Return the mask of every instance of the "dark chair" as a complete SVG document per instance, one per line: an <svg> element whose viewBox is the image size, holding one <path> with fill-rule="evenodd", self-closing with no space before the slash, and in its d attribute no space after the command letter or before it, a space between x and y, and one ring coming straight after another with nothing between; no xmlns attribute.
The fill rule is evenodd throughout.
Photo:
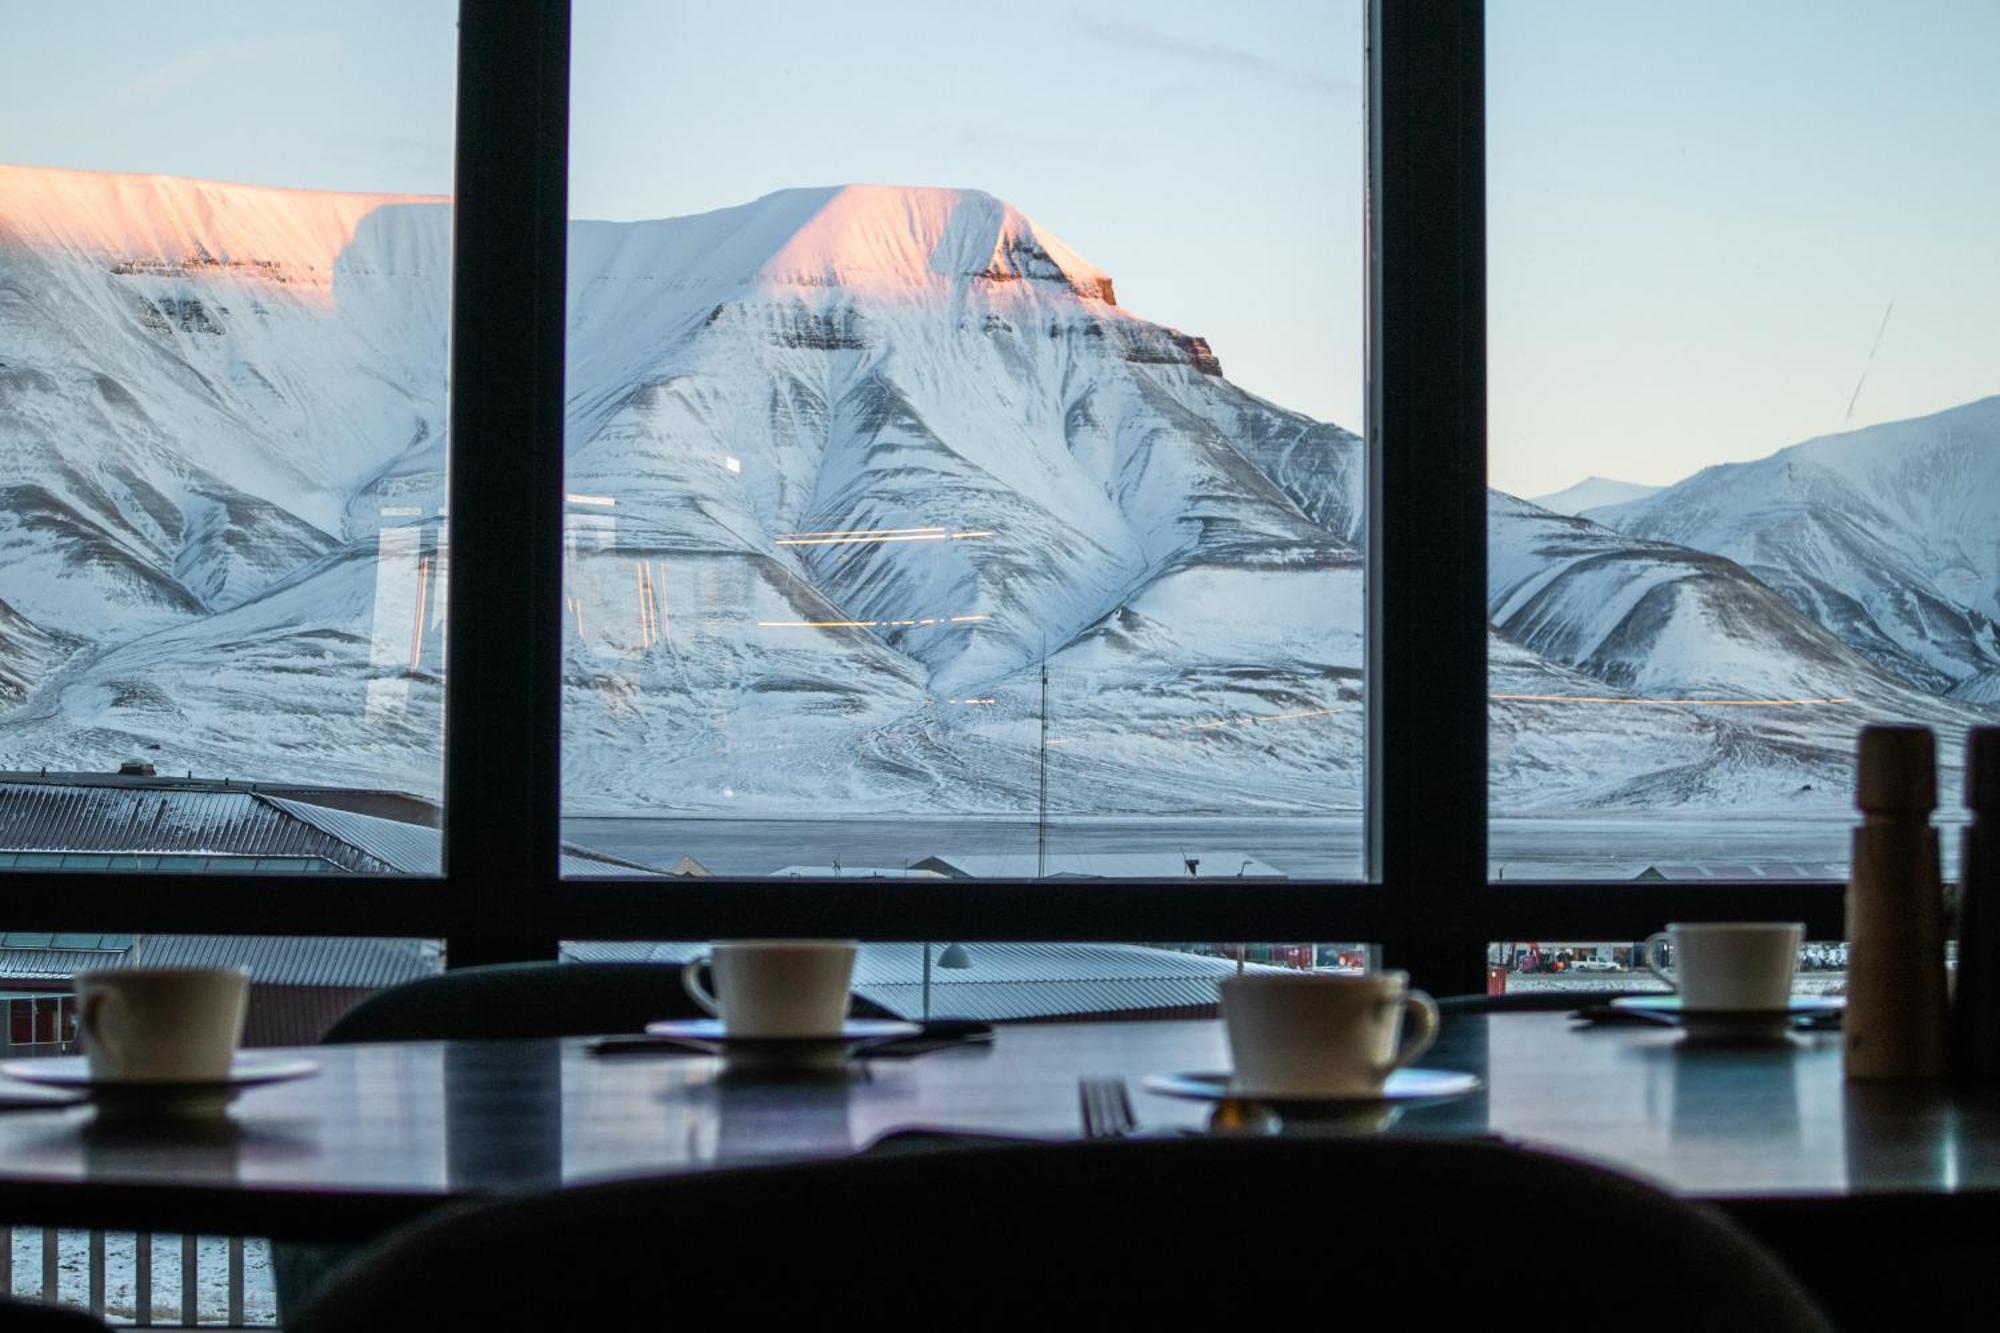
<svg viewBox="0 0 2000 1333"><path fill-rule="evenodd" d="M1603 1004L1625 996L1660 992L1632 990L1600 991L1570 991L1554 990L1495 995L1469 994L1438 997L1437 1002L1442 1015L1568 1011Z"/></svg>
<svg viewBox="0 0 2000 1333"><path fill-rule="evenodd" d="M639 1032L652 1020L703 1016L682 988L679 966L657 963L569 963L534 962L458 969L391 988L362 1001L333 1024L321 1040L326 1043L557 1037ZM857 996L852 1011L860 1017L892 1017L887 1011Z"/></svg>
<svg viewBox="0 0 2000 1333"><path fill-rule="evenodd" d="M653 1020L704 1016L682 987L680 966L660 963L570 963L534 962L457 969L390 988L365 999L337 1020L321 1038L324 1044L440 1040L525 1039L641 1032ZM329 1271L354 1253L353 1246L279 1242L272 1245L272 1266L280 1314L296 1308ZM850 1008L857 1017L892 1018L896 1015L856 995Z"/></svg>
<svg viewBox="0 0 2000 1333"><path fill-rule="evenodd" d="M106 1333L108 1325L92 1315L71 1307L24 1300L0 1295L0 1329L12 1333Z"/></svg>
<svg viewBox="0 0 2000 1333"><path fill-rule="evenodd" d="M1559 1321L1628 1329L1732 1328L1822 1333L1828 1327L1811 1300L1776 1261L1721 1215L1594 1166L1468 1140L1204 1139L1106 1141L874 1156L599 1184L449 1210L401 1229L342 1268L288 1327L293 1333L372 1333L388 1327L628 1327L659 1320L760 1324L991 1327L1193 1327L1198 1319L1340 1328L1378 1319L1402 1327L1524 1327Z"/></svg>

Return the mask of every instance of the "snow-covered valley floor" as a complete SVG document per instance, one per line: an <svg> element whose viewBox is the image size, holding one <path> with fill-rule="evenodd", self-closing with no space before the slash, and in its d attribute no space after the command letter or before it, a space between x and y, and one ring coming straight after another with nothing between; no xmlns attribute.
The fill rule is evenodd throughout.
<svg viewBox="0 0 2000 1333"><path fill-rule="evenodd" d="M1752 877L1777 866L1845 864L1852 820L1844 814L1678 814L1664 812L1496 818L1492 824L1492 871L1501 879L1630 879L1653 864L1744 867ZM565 821L565 837L583 845L662 867L690 855L719 875L761 875L795 865L897 868L936 854L1035 854L1037 832L1032 818L833 818L822 820L572 817ZM1358 815L1319 817L1062 818L1050 821L1050 870L1084 870L1095 853L1242 851L1298 879L1355 878L1362 869L1362 827ZM1955 872L1957 843L1951 812L1942 813L1947 874Z"/></svg>

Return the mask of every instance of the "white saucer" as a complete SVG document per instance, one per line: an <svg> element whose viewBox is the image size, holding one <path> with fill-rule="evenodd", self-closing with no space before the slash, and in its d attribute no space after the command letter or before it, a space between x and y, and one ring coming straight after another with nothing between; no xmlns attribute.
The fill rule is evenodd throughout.
<svg viewBox="0 0 2000 1333"><path fill-rule="evenodd" d="M720 1018L656 1021L647 1025L646 1032L652 1036L732 1045L747 1044L788 1044L867 1041L915 1035L923 1030L919 1024L894 1020L844 1019L840 1033L809 1037L745 1037L728 1035Z"/></svg>
<svg viewBox="0 0 2000 1333"><path fill-rule="evenodd" d="M92 1080L87 1056L69 1056L0 1062L0 1074L19 1081L77 1092L98 1107L100 1116L122 1118L197 1118L217 1115L241 1092L261 1086L307 1077L318 1072L319 1064L311 1059L261 1056L253 1053L238 1053L233 1059L230 1074L224 1079L179 1081Z"/></svg>
<svg viewBox="0 0 2000 1333"><path fill-rule="evenodd" d="M1691 1038L1741 1039L1782 1037L1799 1020L1840 1013L1845 1009L1845 998L1833 996L1792 996L1784 1008L1763 1010L1722 1010L1689 1008L1680 994L1621 996L1610 1001L1611 1008L1683 1028Z"/></svg>
<svg viewBox="0 0 2000 1333"><path fill-rule="evenodd" d="M1162 1095L1200 1101L1248 1101L1295 1107L1351 1108L1448 1099L1468 1094L1482 1087L1482 1080L1474 1074L1459 1071L1409 1068L1394 1071L1378 1093L1336 1098L1320 1097L1268 1096L1233 1091L1230 1072L1171 1072L1148 1076L1142 1083L1146 1090Z"/></svg>
<svg viewBox="0 0 2000 1333"><path fill-rule="evenodd" d="M837 1035L786 1038L733 1036L725 1031L723 1021L715 1018L657 1021L647 1025L647 1035L679 1042L723 1057L732 1068L750 1070L834 1069L871 1045L920 1033L923 1029L919 1024L894 1020L846 1019Z"/></svg>

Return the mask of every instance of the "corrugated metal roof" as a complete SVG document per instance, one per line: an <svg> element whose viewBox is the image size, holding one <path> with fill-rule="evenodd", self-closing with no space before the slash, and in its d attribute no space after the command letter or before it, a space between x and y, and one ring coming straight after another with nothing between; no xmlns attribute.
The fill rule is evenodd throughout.
<svg viewBox="0 0 2000 1333"><path fill-rule="evenodd" d="M441 866L441 833L438 829L260 793L256 798L387 865L404 874L437 874Z"/></svg>
<svg viewBox="0 0 2000 1333"><path fill-rule="evenodd" d="M586 942L563 942L560 947L563 960L577 962L682 962L685 958L667 958L655 952L663 947L649 942L635 941L590 941Z"/></svg>
<svg viewBox="0 0 2000 1333"><path fill-rule="evenodd" d="M563 842L559 858L559 874L565 877L578 876L617 877L661 877L673 873L569 842Z"/></svg>
<svg viewBox="0 0 2000 1333"><path fill-rule="evenodd" d="M940 870L906 867L881 867L830 865L789 865L770 872L770 878L913 880L935 881L953 877Z"/></svg>
<svg viewBox="0 0 2000 1333"><path fill-rule="evenodd" d="M204 854L251 857L312 857L357 873L437 874L441 868L442 834L437 828L245 788L191 785L184 780L139 780L153 785L34 781L0 776L0 852L119 854ZM560 866L564 875L621 877L662 874L656 868L565 842Z"/></svg>
<svg viewBox="0 0 2000 1333"><path fill-rule="evenodd" d="M378 989L436 973L441 967L440 949L434 941L402 939L233 936L147 936L141 937L136 952L107 953L76 950L11 950L0 953L0 985L9 979L66 979L80 972L135 966L247 966L255 982L270 985Z"/></svg>
<svg viewBox="0 0 2000 1333"><path fill-rule="evenodd" d="M282 808L274 798L260 798L246 791L117 788L0 782L0 849L19 851L137 852L316 857L352 872L393 874L398 866Z"/></svg>
<svg viewBox="0 0 2000 1333"><path fill-rule="evenodd" d="M1216 982L1236 971L1235 961L1137 945L1072 943L978 943L965 945L974 965L966 969L932 968L931 1014L998 1022L1211 1006L1217 1002ZM891 1011L909 1017L922 1015L922 946L912 943L866 943L858 948L854 990ZM705 944L604 941L565 943L564 954L578 961L654 961L678 963L703 954ZM1249 964L1248 972L1285 971L1268 965Z"/></svg>
<svg viewBox="0 0 2000 1333"><path fill-rule="evenodd" d="M253 980L269 984L379 989L439 972L442 965L440 945L430 940L336 937L185 936L141 936L136 948L137 963L150 966L248 966Z"/></svg>
<svg viewBox="0 0 2000 1333"><path fill-rule="evenodd" d="M438 802L409 793L390 790L338 787L306 783L243 781L227 778L173 774L149 775L126 773L0 770L0 783L24 783L51 786L193 791L234 790L274 795L408 822L435 825L439 817Z"/></svg>
<svg viewBox="0 0 2000 1333"><path fill-rule="evenodd" d="M957 983L940 987L933 978L930 1016L996 1022L1079 1017L1157 1010L1213 1008L1219 1002L1215 982L1208 979L1155 979L1078 982ZM907 1018L920 1018L924 1009L921 983L858 985L857 991L872 1002Z"/></svg>

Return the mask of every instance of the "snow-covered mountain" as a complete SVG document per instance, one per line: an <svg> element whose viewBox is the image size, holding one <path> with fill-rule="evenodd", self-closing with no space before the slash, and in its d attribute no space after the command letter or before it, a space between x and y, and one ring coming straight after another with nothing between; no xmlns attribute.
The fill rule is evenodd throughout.
<svg viewBox="0 0 2000 1333"><path fill-rule="evenodd" d="M1732 560L1703 551L1625 535L1584 518L1559 515L1497 492L1489 501L1489 611L1497 637L1489 650L1497 802L1628 807L1709 804L1773 808L1840 804L1850 793L1855 730L1867 721L1910 721L1937 727L1946 769L1955 769L1964 729L1991 716L1915 688L1852 649Z"/></svg>
<svg viewBox="0 0 2000 1333"><path fill-rule="evenodd" d="M1661 490L1661 486L1630 482L1593 475L1562 490L1531 498L1532 503L1551 512L1566 515L1577 515L1589 510L1645 497Z"/></svg>
<svg viewBox="0 0 2000 1333"><path fill-rule="evenodd" d="M1754 462L1713 466L1654 495L1588 511L1585 516L1633 536L1676 543L1732 558L1863 655L1920 689L1941 692L2000 670L2000 413L2000 397L1992 397L1928 416L1810 440Z"/></svg>
<svg viewBox="0 0 2000 1333"><path fill-rule="evenodd" d="M418 722L397 763L375 766L395 729L367 697L409 689L392 675L412 655L407 624L394 644L374 605L375 583L443 502L438 473L384 506L380 479L443 431L450 211L439 199L269 189L172 178L0 166L0 597L27 628L0 628L0 671L28 695L0 723L0 764L100 767L140 748L209 773L311 773L435 789L436 715ZM329 576L303 596L293 590L316 569L351 571L352 588Z"/></svg>
<svg viewBox="0 0 2000 1333"><path fill-rule="evenodd" d="M1362 450L1355 436L1237 389L1206 342L1132 313L1104 274L1019 210L975 190L853 186L789 191L694 218L571 225L564 799L574 812L694 810L776 814L1031 809L1045 752L1053 806L1065 813L1355 809L1361 792ZM0 765L102 768L135 751L202 773L437 789L448 531L442 518L450 212L444 201L270 190L164 178L0 168ZM1497 495L1492 506L1496 801L1506 808L1785 802L1838 787L1861 716L1916 716L1954 728L1981 711L1922 692L1729 552L1606 527ZM1743 706L1766 696L1853 702Z"/></svg>
<svg viewBox="0 0 2000 1333"><path fill-rule="evenodd" d="M1110 280L1014 209L978 192L851 187L781 193L736 210L654 223L575 225L572 244L569 790L574 804L1017 808L1032 782L1042 645L1050 655L1053 768L1115 809L1259 800L1260 780L1285 803L1351 802L1358 745L1358 455L1353 438L1230 386L1205 344L1117 307ZM441 203L13 169L0 181L5 309L0 434L10 625L0 648L25 700L0 723L0 762L97 766L137 748L204 772L315 773L433 790L444 535L439 531L448 211ZM1199 747L1212 794L1171 770ZM890 529L910 542L812 537Z"/></svg>
<svg viewBox="0 0 2000 1333"><path fill-rule="evenodd" d="M1047 653L1059 786L1100 793L1107 808L1223 808L1278 791L1287 804L1351 802L1358 754L1359 447L1351 435L1265 403L1227 383L1206 344L1115 305L1112 281L1016 209L976 191L856 186L787 192L699 218L573 228L570 356L573 390L569 432L571 492L617 502L578 515L571 584L605 619L571 625L572 717L602 719L565 760L569 790L652 800L698 771L708 786L686 799L807 805L816 800L1023 809L1036 778L1039 663Z"/></svg>

